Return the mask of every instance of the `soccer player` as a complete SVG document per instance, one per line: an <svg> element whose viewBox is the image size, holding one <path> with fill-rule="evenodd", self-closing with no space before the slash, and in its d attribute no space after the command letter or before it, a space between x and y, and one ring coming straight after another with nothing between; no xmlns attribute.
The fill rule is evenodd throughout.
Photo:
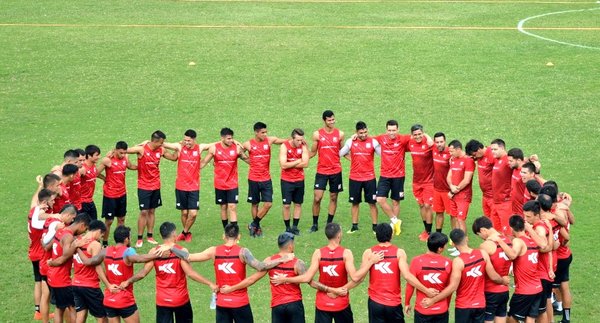
<svg viewBox="0 0 600 323"><path fill-rule="evenodd" d="M196 219L198 213L199 207L200 171L204 166L201 162L201 156L202 152L209 149L210 144L199 144L196 142L197 132L189 128L184 134L182 143L163 143L165 148L169 148L177 152L176 156L177 164L177 173L175 185L176 208L181 211L181 219L183 230L177 237L177 241L181 241L192 242L192 234L190 230Z"/></svg>
<svg viewBox="0 0 600 323"><path fill-rule="evenodd" d="M412 157L413 177L413 193L419 206L421 216L425 230L419 236L420 241L426 241L432 229L432 209L434 189L433 186L433 165L432 148L434 144L433 139L424 133L423 125L416 124L411 127L411 139L407 145Z"/></svg>
<svg viewBox="0 0 600 323"><path fill-rule="evenodd" d="M120 288L126 288L133 283L142 279L154 268L156 275L156 322L166 323L179 322L193 322L193 312L190 300L186 277L187 276L200 283L207 285L214 291L218 289L217 285L197 273L190 264L178 258L171 252L166 258L158 258L153 261L147 262L141 270L133 276L121 283ZM176 244L177 239L176 226L170 222L164 222L160 227L160 233L163 240L163 245L155 247L152 251L157 253L160 247L185 249Z"/></svg>
<svg viewBox="0 0 600 323"><path fill-rule="evenodd" d="M545 181L537 172L536 166L531 162L527 162L521 165L520 172L520 176L521 180L525 185L527 189L523 192L524 194L524 202L535 199ZM532 196L532 192L534 192ZM531 182L531 184L528 183Z"/></svg>
<svg viewBox="0 0 600 323"><path fill-rule="evenodd" d="M272 136L268 136L267 125L262 122L256 122L253 126L255 137L243 143L244 150L248 153L249 159L248 188L248 196L247 200L251 205L252 222L248 226L250 237L262 236L262 229L259 222L264 218L272 206L273 196L273 187L270 172L271 148L273 144L282 144L288 139L283 139ZM262 202L262 207L258 206Z"/></svg>
<svg viewBox="0 0 600 323"><path fill-rule="evenodd" d="M447 176L447 180L450 190L448 196L454 205L455 214L451 215L452 227L461 229L464 232L466 232L466 219L468 215L469 208L472 198L472 180L475 167L473 159L467 156L462 149L461 141L453 140L448 145L449 151L452 156L450 163L450 168Z"/></svg>
<svg viewBox="0 0 600 323"><path fill-rule="evenodd" d="M220 132L221 140L217 143L209 148L209 151L202 163L206 164L214 158L214 176L215 198L215 203L220 206L220 214L223 228L230 222L237 225L237 207L239 191L238 186L238 172L237 159L239 158L248 163L248 158L243 152L243 147L235 143L233 138L234 132L229 128L222 128Z"/></svg>
<svg viewBox="0 0 600 323"><path fill-rule="evenodd" d="M493 204L492 183L492 171L494 166L495 160L490 147L484 147L482 143L476 140L472 139L465 146L465 150L466 154L474 159L477 163L479 185L482 192L482 208L483 214L487 217L491 217Z"/></svg>
<svg viewBox="0 0 600 323"><path fill-rule="evenodd" d="M82 198L81 194L82 186L82 176L84 171L83 164L86 159L86 154L84 150L80 148L77 148L73 150L77 153L78 157L76 165L78 167L78 171L75 175L72 181L68 187L69 191L69 195L72 203L77 208L80 213L82 212Z"/></svg>
<svg viewBox="0 0 600 323"><path fill-rule="evenodd" d="M448 241L447 236L442 233L435 232L428 236L427 245L428 251L424 254L413 258L410 264L410 272L427 288L431 288L440 291L444 290L448 284L452 268L452 261L441 255ZM416 323L425 322L448 322L449 316L448 310L449 300L444 299L426 308L423 306L422 301L429 296L417 289L417 293L414 310L414 320ZM405 295L405 313L408 317L412 308L410 304L414 289L413 285L407 284Z"/></svg>
<svg viewBox="0 0 600 323"><path fill-rule="evenodd" d="M298 227L301 214L301 206L304 200L304 192L305 188L304 177L304 168L308 167L309 159L308 150L304 142L304 133L302 129L296 128L291 133L291 140L285 141L280 150L279 159L281 169L281 186L283 206L283 218L286 228L286 232L290 232L296 235L300 234ZM290 228L291 203L294 203L293 218L293 223Z"/></svg>
<svg viewBox="0 0 600 323"><path fill-rule="evenodd" d="M332 222L336 212L338 194L343 191L342 170L339 153L344 141L344 132L335 127L335 116L333 111L329 110L325 110L322 115L324 127L314 132L312 137L313 141L308 157L312 158L318 154L318 158L317 169L315 177L313 205L312 209L313 215L313 224L310 231L314 232L318 230L318 220L320 213L320 206L325 190L329 184L329 200L327 224Z"/></svg>
<svg viewBox="0 0 600 323"><path fill-rule="evenodd" d="M450 237L456 247L461 254L453 260L449 285L436 296L431 299L426 299L423 303L424 307L428 307L433 304L451 297L452 293L456 290L455 309L455 322L461 323L478 322L484 323L486 303L484 291L486 279L490 280L498 284L508 285L509 281L509 276L502 277L495 271L492 265L488 254L478 249L473 249L468 246L468 239L466 233L459 228L455 228L450 233Z"/></svg>
<svg viewBox="0 0 600 323"><path fill-rule="evenodd" d="M60 202L60 198L58 198L55 204L60 206L56 206L58 210L54 210L56 214L65 204L73 204L77 207L79 212L81 210L80 189L80 175L79 171L82 166L82 163L85 158L85 152L82 157L80 154L79 149L68 149L63 155L64 159L62 164L53 167L51 172L56 174L62 178L64 176L63 171L65 165L69 164L73 165L77 167L77 171L71 180L67 184L63 179L63 183L65 186L66 196L69 196L69 201L63 204ZM59 193L59 197L64 194ZM78 205L74 203L78 201Z"/></svg>
<svg viewBox="0 0 600 323"><path fill-rule="evenodd" d="M497 241L501 240L510 247L512 244L510 238L500 233L494 229L491 220L487 217L483 216L478 218L473 222L472 229L474 233L484 240L480 245L480 250L484 253L488 254L492 265L497 273L503 277L508 276L512 262L506 255ZM506 322L507 306L509 299L509 287L503 284L498 284L489 279L486 279L485 286L485 315L484 320L489 323L491 322L502 323Z"/></svg>
<svg viewBox="0 0 600 323"><path fill-rule="evenodd" d="M365 201L369 206L373 232L377 223L378 212L376 202L376 182L374 168L374 154L381 155L381 148L378 141L374 138L368 135L368 129L365 122L360 121L356 123L356 139L349 138L338 154L350 159L351 163L349 181L349 201L351 204L352 226L348 233L353 233L358 230L359 215L360 203L362 202L361 193L363 193Z"/></svg>
<svg viewBox="0 0 600 323"><path fill-rule="evenodd" d="M80 171L81 177L81 187L80 187L82 207L82 212L87 213L93 220L97 220L97 209L93 199L95 189L97 174L97 169L96 164L100 157L100 148L94 145L88 145L85 149L85 160Z"/></svg>
<svg viewBox="0 0 600 323"><path fill-rule="evenodd" d="M63 207L72 203L70 196L71 191L69 189L70 184L72 183L75 177L78 172L78 167L74 164L67 164L63 166L61 173L61 180L59 186L59 190L53 206L53 213L60 213Z"/></svg>
<svg viewBox="0 0 600 323"><path fill-rule="evenodd" d="M38 186L32 197L30 207L32 208L38 205L38 196L39 192L43 189L47 189L54 193L55 196L59 194L61 191L60 187L61 179L57 174L53 173L49 173L44 176L37 175L36 180L38 182ZM52 207L50 210L53 211Z"/></svg>
<svg viewBox="0 0 600 323"><path fill-rule="evenodd" d="M398 122L395 120L388 120L386 124L386 133L375 137L381 147L381 153L380 176L376 190L377 202L385 214L389 217L394 230L395 235L401 234L401 226L402 222L399 218L400 208L400 203L404 198L405 166L405 154L410 137L410 135L398 135ZM391 206L386 202L389 196L393 202Z"/></svg>
<svg viewBox="0 0 600 323"><path fill-rule="evenodd" d="M110 234L110 228L116 216L118 226L124 226L127 207L126 173L127 169L132 170L137 170L137 165L131 164L127 156L127 151L128 147L127 143L123 141L118 141L111 157L107 156L102 159L97 169L97 177L104 180L103 189L102 216L105 219L106 231L103 237L103 247L108 246L108 238Z"/></svg>
<svg viewBox="0 0 600 323"><path fill-rule="evenodd" d="M493 204L491 216L492 221L496 230L501 231L508 235L510 234L510 228L508 221L512 213L511 190L511 180L513 171L508 162L507 153L505 149L505 142L501 139L496 139L491 142L490 148L495 159L495 161L492 172L492 188Z"/></svg>
<svg viewBox="0 0 600 323"><path fill-rule="evenodd" d="M444 212L449 215L455 214L454 208L455 204L451 203L449 195L450 191L450 188L448 184L447 177L450 167L450 162L451 155L446 144L446 138L444 133L439 132L434 135L435 149L433 149L432 154L433 158L434 174L433 180L434 184L434 189L433 210L436 214L436 232L442 232L444 221Z"/></svg>
<svg viewBox="0 0 600 323"><path fill-rule="evenodd" d="M525 158L523 152L520 148L513 148L508 151L507 156L508 163L511 169L513 170L511 180L511 192L512 214L516 214L523 215L524 193L525 195L526 188L521 176L521 168L525 162Z"/></svg>
<svg viewBox="0 0 600 323"><path fill-rule="evenodd" d="M559 227L558 239L559 245L556 252L557 261L553 285L554 291L557 296L557 302L558 308L554 311L554 315L560 315L562 311L562 319L561 323L566 323L570 322L572 297L569 284L569 273L570 265L573 259L572 252L569 246L570 235L569 233L571 221L569 220L566 226ZM556 204L556 215L563 213L567 215L567 219L570 212L571 199L568 197L564 197L562 201ZM540 200L543 213L541 214L545 214L546 205Z"/></svg>

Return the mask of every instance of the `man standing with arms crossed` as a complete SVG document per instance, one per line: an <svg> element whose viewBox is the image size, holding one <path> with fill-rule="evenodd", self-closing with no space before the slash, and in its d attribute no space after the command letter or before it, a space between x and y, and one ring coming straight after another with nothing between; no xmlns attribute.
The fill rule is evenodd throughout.
<svg viewBox="0 0 600 323"><path fill-rule="evenodd" d="M454 140L449 143L449 151L452 156L450 163L450 169L448 173L447 180L450 190L448 195L454 205L455 213L451 218L453 228L458 228L466 233L466 220L472 197L472 178L475 167L473 159L466 156L462 149L462 145L458 140Z"/></svg>
<svg viewBox="0 0 600 323"><path fill-rule="evenodd" d="M304 200L304 168L308 167L309 157L308 150L304 142L304 133L302 129L295 128L291 134L291 140L285 141L280 150L279 159L281 167L281 186L283 205L283 218L287 232L292 232L295 236L300 234L298 227L301 214L301 206ZM293 223L291 228L290 223L291 203L294 203L293 218Z"/></svg>
<svg viewBox="0 0 600 323"><path fill-rule="evenodd" d="M508 163L507 153L505 149L505 142L501 139L496 139L491 142L490 147L495 160L494 166L492 172L492 194L494 203L492 209L491 218L495 229L502 232L508 236L510 233L510 227L508 221L512 213L511 190L511 180L513 171Z"/></svg>
<svg viewBox="0 0 600 323"><path fill-rule="evenodd" d="M100 157L100 148L94 145L88 145L85 150L86 158L81 169L81 187L80 187L82 207L82 212L88 214L93 220L97 220L97 209L93 199L96 184L97 172L96 164Z"/></svg>
<svg viewBox="0 0 600 323"><path fill-rule="evenodd" d="M465 149L466 154L474 159L477 163L479 185L482 192L482 206L483 214L487 217L491 217L493 204L492 183L492 172L495 161L495 159L490 147L485 148L482 143L473 139L466 144Z"/></svg>
<svg viewBox="0 0 600 323"><path fill-rule="evenodd" d="M444 221L444 212L451 216L455 213L454 204L452 204L449 196L450 188L448 184L447 177L450 167L450 162L451 155L446 144L445 133L439 132L434 135L434 140L435 148L432 153L433 157L434 173L433 182L434 180L434 191L433 210L436 214L436 232L442 232Z"/></svg>
<svg viewBox="0 0 600 323"><path fill-rule="evenodd" d="M416 124L411 127L411 139L407 145L412 157L413 177L413 193L419 206L421 216L425 230L419 236L420 241L426 241L431 231L432 225L432 209L434 189L433 186L433 165L432 148L434 143L431 137L424 133L423 126L419 124Z"/></svg>
<svg viewBox="0 0 600 323"><path fill-rule="evenodd" d="M324 127L314 132L312 137L313 141L309 155L310 159L318 154L318 161L315 179L313 205L312 209L313 215L313 224L310 231L315 233L318 229L318 220L320 213L320 206L327 184L329 184L330 199L329 202L327 224L332 222L336 212L338 194L343 191L342 171L339 153L344 141L344 133L335 127L335 117L333 111L327 109L322 115Z"/></svg>

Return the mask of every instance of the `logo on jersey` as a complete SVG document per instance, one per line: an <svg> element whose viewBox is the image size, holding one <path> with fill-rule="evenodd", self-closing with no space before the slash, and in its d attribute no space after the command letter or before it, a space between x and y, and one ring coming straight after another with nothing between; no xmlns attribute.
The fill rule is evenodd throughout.
<svg viewBox="0 0 600 323"><path fill-rule="evenodd" d="M225 262L227 263L222 263L218 265L218 270L220 270L226 273L227 274L236 274L236 272L232 267L234 263L230 262Z"/></svg>
<svg viewBox="0 0 600 323"><path fill-rule="evenodd" d="M198 155L198 152L197 151L193 151L192 155L195 157L199 156Z"/></svg>
<svg viewBox="0 0 600 323"><path fill-rule="evenodd" d="M302 148L297 148L296 151L297 154L301 154L302 152Z"/></svg>
<svg viewBox="0 0 600 323"><path fill-rule="evenodd" d="M473 268L466 273L466 276L469 277L474 277L474 278L482 276L481 267L481 265L478 266Z"/></svg>
<svg viewBox="0 0 600 323"><path fill-rule="evenodd" d="M442 284L442 281L439 279L440 273L431 273L423 276L423 280L427 281L433 284Z"/></svg>
<svg viewBox="0 0 600 323"><path fill-rule="evenodd" d="M389 268L391 264L390 262L380 262L374 265L374 269L384 274L393 274L393 271Z"/></svg>
<svg viewBox="0 0 600 323"><path fill-rule="evenodd" d="M83 264L83 263L79 255L76 253L75 255L74 253L73 259L79 264Z"/></svg>
<svg viewBox="0 0 600 323"><path fill-rule="evenodd" d="M536 252L531 254L528 257L528 259L531 263L536 264L538 263L538 253Z"/></svg>
<svg viewBox="0 0 600 323"><path fill-rule="evenodd" d="M118 266L118 264L109 264L107 268L107 270L111 272L115 275L118 276L122 276L123 274L119 271Z"/></svg>
<svg viewBox="0 0 600 323"><path fill-rule="evenodd" d="M509 259L505 252L500 252L498 257L507 261L509 261Z"/></svg>
<svg viewBox="0 0 600 323"><path fill-rule="evenodd" d="M335 144L338 140L338 138L337 137L333 137L332 140Z"/></svg>
<svg viewBox="0 0 600 323"><path fill-rule="evenodd" d="M235 151L231 150L229 152L230 156L233 156L237 153Z"/></svg>
<svg viewBox="0 0 600 323"><path fill-rule="evenodd" d="M371 148L371 143L366 143L366 148L369 149Z"/></svg>
<svg viewBox="0 0 600 323"><path fill-rule="evenodd" d="M268 150L269 148L270 147L266 144L264 144L263 147L264 150Z"/></svg>
<svg viewBox="0 0 600 323"><path fill-rule="evenodd" d="M338 277L339 275L335 270L337 266L338 265L329 265L323 267L323 272L328 274L329 276L334 277Z"/></svg>
<svg viewBox="0 0 600 323"><path fill-rule="evenodd" d="M176 274L175 270L172 268L173 264L174 263L165 263L167 264L160 265L158 268L159 271L164 272L168 274Z"/></svg>
<svg viewBox="0 0 600 323"><path fill-rule="evenodd" d="M160 158L161 154L160 156L160 153L157 153L155 154L156 158Z"/></svg>

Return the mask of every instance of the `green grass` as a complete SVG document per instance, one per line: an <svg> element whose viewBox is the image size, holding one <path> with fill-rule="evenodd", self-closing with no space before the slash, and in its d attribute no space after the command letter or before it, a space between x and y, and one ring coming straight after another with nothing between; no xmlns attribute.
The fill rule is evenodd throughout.
<svg viewBox="0 0 600 323"><path fill-rule="evenodd" d="M0 160L1 226L7 229L0 237L2 290L0 322L24 322L32 316L31 269L26 254L27 244L25 218L36 175L44 173L60 161L64 150L93 143L107 151L120 139L132 144L146 139L155 128L165 131L170 141L179 140L187 127L196 129L202 142L217 141L220 127L231 127L240 141L251 137L254 121L267 122L271 135L287 136L293 127L303 127L308 133L321 127L320 113L327 108L335 110L339 128L350 134L356 121L365 120L373 133L382 133L386 119L396 118L405 134L413 123L423 123L429 133L444 131L450 139L468 140L474 137L486 142L501 136L509 146L540 155L545 177L557 180L563 190L573 194L577 224L572 228L574 259L571 274L574 297L573 318L585 323L600 315L599 293L588 285L599 277L593 237L598 222L591 204L600 197L596 188L600 183L596 165L598 143L600 51L554 44L521 34L515 29L519 20L544 13L598 7L593 1L568 3L500 2L493 3L381 2L366 3L125 1L4 1L0 3L0 24L18 24L0 27L0 138L5 151ZM189 249L196 252L220 242L221 228L212 188L212 170L210 166L202 172L201 211ZM276 252L275 236L282 230L278 164L273 159L272 172L275 185L275 205L264 222L265 239L241 239L260 259ZM410 197L402 203L403 233L395 242L412 257L426 249L415 237L422 229L415 204ZM542 17L528 22L525 27L598 27L598 10ZM322 232L314 236L305 233L310 225L312 190L308 189L301 224L304 233L297 239L296 256L307 261L314 250L327 242ZM164 206L158 210L157 226L167 220L180 224L173 200L175 164L163 160L162 175ZM537 30L540 36L600 48L598 30ZM144 323L154 319L154 282L151 276L136 284L136 295ZM208 309L210 294L206 287L189 282L197 322L213 321L214 313ZM268 285L266 279L250 289L252 307L257 321L270 317ZM376 241L366 229L355 236L345 236L343 243L354 251L356 259ZM366 283L352 291L352 304L357 322L366 322ZM137 215L135 173L128 174L130 197L127 225L135 227ZM347 228L350 222L347 192L341 194L337 221ZM314 320L314 291L304 286L307 321ZM486 30L405 29L411 27L493 27L498 29ZM480 213L480 191L476 189L468 223ZM242 201L238 207L242 225L249 221L249 205ZM240 165L240 196L245 197L247 166ZM214 278L210 263L193 265L202 274ZM312 161L307 173L307 186L312 185L317 161ZM368 229L367 207L361 210L361 228ZM19 24L67 24L61 27L40 27ZM407 196L411 196L410 180L406 183ZM101 186L95 200L101 202ZM154 25L128 28L123 25ZM478 243L477 237L471 236L471 244ZM224 28L196 28L219 25Z"/></svg>

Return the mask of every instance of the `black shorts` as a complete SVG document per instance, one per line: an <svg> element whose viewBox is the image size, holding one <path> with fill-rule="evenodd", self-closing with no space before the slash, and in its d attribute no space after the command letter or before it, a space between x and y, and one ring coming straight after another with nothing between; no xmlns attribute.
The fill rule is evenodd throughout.
<svg viewBox="0 0 600 323"><path fill-rule="evenodd" d="M358 204L362 202L361 191L365 192L364 193L364 199L366 203L372 204L376 204L376 180L374 179L366 181L355 181L351 179L349 181L349 202L353 204Z"/></svg>
<svg viewBox="0 0 600 323"><path fill-rule="evenodd" d="M105 306L105 311L107 315L107 317L111 318L116 317L125 318L129 317L134 314L138 309L136 304L131 305L131 306L123 308L113 308Z"/></svg>
<svg viewBox="0 0 600 323"><path fill-rule="evenodd" d="M507 290L506 292L496 293L489 292L485 292L486 305L485 312L485 321L494 321L495 317L507 317L507 306L509 299L509 293Z"/></svg>
<svg viewBox="0 0 600 323"><path fill-rule="evenodd" d="M36 282L41 282L42 280L42 276L40 272L39 265L40 260L36 261L32 261L33 273L35 283Z"/></svg>
<svg viewBox="0 0 600 323"><path fill-rule="evenodd" d="M217 306L216 309L216 323L233 323L234 321L237 323L254 323L253 316L250 304L244 306L236 308L229 308Z"/></svg>
<svg viewBox="0 0 600 323"><path fill-rule="evenodd" d="M547 299L550 299L552 296L552 282L551 282L547 280L541 279L542 289L543 287L541 302L540 300L539 309L539 314L544 313L547 309Z"/></svg>
<svg viewBox="0 0 600 323"><path fill-rule="evenodd" d="M449 321L449 312L441 313L443 314L430 315L426 315L422 314L415 310L414 313L414 323L448 323Z"/></svg>
<svg viewBox="0 0 600 323"><path fill-rule="evenodd" d="M455 323L484 323L485 312L485 308L473 308L471 309L455 308Z"/></svg>
<svg viewBox="0 0 600 323"><path fill-rule="evenodd" d="M181 210L199 210L199 191L184 191L175 189L176 205L176 209Z"/></svg>
<svg viewBox="0 0 600 323"><path fill-rule="evenodd" d="M404 177L396 178L391 178L380 176L377 186L376 197L384 197L388 198L389 197L393 200L399 201L404 199L404 185L405 179ZM391 190L391 195L389 194Z"/></svg>
<svg viewBox="0 0 600 323"><path fill-rule="evenodd" d="M156 305L156 322L166 323L170 323L177 322L177 323L186 322L193 323L193 312L192 307L189 301L187 303L177 307L172 307L160 306Z"/></svg>
<svg viewBox="0 0 600 323"><path fill-rule="evenodd" d="M557 263L557 267L553 284L553 287L556 288L560 287L560 284L564 282L568 282L569 280L569 273L570 265L573 259L572 254L567 258L563 259L558 259Z"/></svg>
<svg viewBox="0 0 600 323"><path fill-rule="evenodd" d="M75 308L77 312L84 310L88 310L90 315L99 318L106 317L106 312L103 305L104 296L100 288L93 288L87 287L73 286L73 292L74 296Z"/></svg>
<svg viewBox="0 0 600 323"><path fill-rule="evenodd" d="M542 300L542 292L532 295L513 294L510 301L508 315L511 316L520 321L524 321L528 317L537 318L539 314L539 307ZM544 298L544 303L546 301Z"/></svg>
<svg viewBox="0 0 600 323"><path fill-rule="evenodd" d="M233 204L237 204L238 202L238 198L239 192L238 188L236 188L228 190L224 190L216 189L215 187L215 203L218 205Z"/></svg>
<svg viewBox="0 0 600 323"><path fill-rule="evenodd" d="M146 210L155 209L162 206L162 202L160 189L150 190L138 189L138 193L139 209L142 210Z"/></svg>
<svg viewBox="0 0 600 323"><path fill-rule="evenodd" d="M334 319L336 323L354 323L353 313L350 304L346 308L340 311L325 311L315 308L315 323L332 323Z"/></svg>
<svg viewBox="0 0 600 323"><path fill-rule="evenodd" d="M55 297L55 307L63 310L69 307L74 307L75 303L74 302L74 295L72 286L68 286L64 287L52 287L51 290Z"/></svg>
<svg viewBox="0 0 600 323"><path fill-rule="evenodd" d="M335 174L327 175L316 173L315 178L314 190L326 190L327 185L329 182L329 191L332 193L338 193L343 191L342 171Z"/></svg>
<svg viewBox="0 0 600 323"><path fill-rule="evenodd" d="M403 308L401 304L396 306L387 306L376 302L369 298L368 301L368 311L369 323L385 323L389 322L400 323L405 323Z"/></svg>
<svg viewBox="0 0 600 323"><path fill-rule="evenodd" d="M273 202L273 186L271 180L258 182L256 181L248 180L248 193L247 202L254 204L257 204L261 202Z"/></svg>
<svg viewBox="0 0 600 323"><path fill-rule="evenodd" d="M82 202L82 208L81 212L84 213L88 214L91 218L92 220L96 220L98 215L96 206L94 202L93 201L91 202Z"/></svg>
<svg viewBox="0 0 600 323"><path fill-rule="evenodd" d="M124 217L127 212L127 194L117 198L111 198L104 196L103 197L102 213L102 217L111 220L117 217Z"/></svg>
<svg viewBox="0 0 600 323"><path fill-rule="evenodd" d="M297 301L279 305L271 308L271 323L305 323L305 313L303 304L301 300Z"/></svg>
<svg viewBox="0 0 600 323"><path fill-rule="evenodd" d="M298 204L302 204L304 199L305 185L304 181L293 182L289 182L284 180L281 180L282 201L284 205L288 205L292 203Z"/></svg>

